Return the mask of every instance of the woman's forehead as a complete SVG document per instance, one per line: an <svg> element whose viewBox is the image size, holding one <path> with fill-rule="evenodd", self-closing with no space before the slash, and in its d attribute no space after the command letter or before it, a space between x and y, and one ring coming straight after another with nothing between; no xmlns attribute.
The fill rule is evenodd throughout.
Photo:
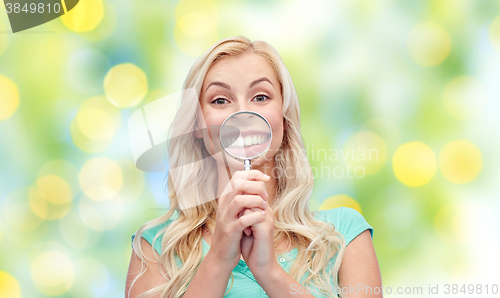
<svg viewBox="0 0 500 298"><path fill-rule="evenodd" d="M226 80L230 81L236 79L254 80L254 79L266 76L273 82L278 82L273 68L267 60L258 54L251 53L238 56L225 57L220 60L216 61L208 71L204 81L204 86L210 84L212 80L222 81Z"/></svg>

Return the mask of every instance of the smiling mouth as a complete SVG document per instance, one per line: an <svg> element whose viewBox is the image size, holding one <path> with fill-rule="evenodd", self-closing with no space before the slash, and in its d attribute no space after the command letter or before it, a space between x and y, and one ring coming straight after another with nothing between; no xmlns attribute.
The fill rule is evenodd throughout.
<svg viewBox="0 0 500 298"><path fill-rule="evenodd" d="M271 135L267 134L254 134L249 136L243 137L241 135L237 137L229 137L223 138L223 143L226 147L237 148L241 148L248 147L254 145L259 145L264 143L268 141Z"/></svg>

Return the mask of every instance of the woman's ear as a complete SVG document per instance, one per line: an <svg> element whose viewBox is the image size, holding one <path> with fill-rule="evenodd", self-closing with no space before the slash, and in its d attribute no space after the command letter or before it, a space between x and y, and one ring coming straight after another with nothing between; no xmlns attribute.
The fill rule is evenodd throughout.
<svg viewBox="0 0 500 298"><path fill-rule="evenodd" d="M199 139L203 138L202 137L202 133L201 130L198 125L197 121L195 121L194 126L194 136Z"/></svg>

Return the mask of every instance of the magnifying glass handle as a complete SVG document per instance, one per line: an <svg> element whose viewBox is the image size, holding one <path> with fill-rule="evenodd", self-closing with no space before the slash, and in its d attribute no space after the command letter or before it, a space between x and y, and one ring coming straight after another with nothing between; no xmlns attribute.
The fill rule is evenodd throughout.
<svg viewBox="0 0 500 298"><path fill-rule="evenodd" d="M244 162L244 169L245 171L250 170L251 170L251 164L250 159L245 159Z"/></svg>
<svg viewBox="0 0 500 298"><path fill-rule="evenodd" d="M251 166L250 159L245 159L244 162L244 171L251 170ZM250 236L251 234L251 230L248 226L244 231L247 236ZM246 209L246 207L240 214L241 217L241 215Z"/></svg>

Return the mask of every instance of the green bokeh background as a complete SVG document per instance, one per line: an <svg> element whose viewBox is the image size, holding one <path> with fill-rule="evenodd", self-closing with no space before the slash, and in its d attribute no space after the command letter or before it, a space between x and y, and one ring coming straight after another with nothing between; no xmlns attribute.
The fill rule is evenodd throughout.
<svg viewBox="0 0 500 298"><path fill-rule="evenodd" d="M0 9L0 80L13 82L19 91L19 105L9 117L0 121L0 297L7 287L20 287L21 297L123 297L127 270L131 254L131 235L143 224L165 213L169 202L163 190L164 173L141 172L134 167L128 136L128 120L131 114L148 103L180 90L191 65L202 52L219 39L236 35L267 41L278 50L292 77L301 104L301 129L311 165L317 174L310 206L312 210L341 205L356 206L374 228L373 241L381 269L384 287L423 287L424 293L418 297L437 297L427 293L428 284L490 284L498 281L500 274L499 204L500 98L500 1L423 1L356 0L350 1L120 1L82 0L75 9L92 28L84 32L77 32L61 18L16 34L9 33L7 13ZM147 77L147 92L142 101L133 107L110 108L117 121L109 142L97 149L86 150L79 145L70 129L83 102L98 96L106 102L104 79L112 68L125 63L136 65ZM321 169L346 168L347 160L330 160L317 152L350 148L349 138L365 130L382 139L386 160L367 165L374 172L361 178L329 177ZM89 199L82 171L92 160L117 166L124 180L110 200ZM395 161L396 152L409 142L421 142L436 158L422 161L423 172L428 172L428 181L415 187L396 175L395 166L421 177L412 160ZM64 179L71 190L70 202L47 205L43 212L33 207L34 193L42 188L39 178L53 173ZM452 147L462 155L447 164L445 146L457 140L465 140L481 153L474 155L459 146ZM49 288L40 281L40 269L47 252L56 252L45 259L56 261L45 273L49 280L70 283ZM454 80L465 76L474 84L471 90L459 85L450 105L446 103L446 91ZM479 172L464 183L458 183L445 173L464 175L479 167ZM0 89L0 109L11 105L13 93ZM103 9L102 19L98 17L100 4Z"/></svg>

